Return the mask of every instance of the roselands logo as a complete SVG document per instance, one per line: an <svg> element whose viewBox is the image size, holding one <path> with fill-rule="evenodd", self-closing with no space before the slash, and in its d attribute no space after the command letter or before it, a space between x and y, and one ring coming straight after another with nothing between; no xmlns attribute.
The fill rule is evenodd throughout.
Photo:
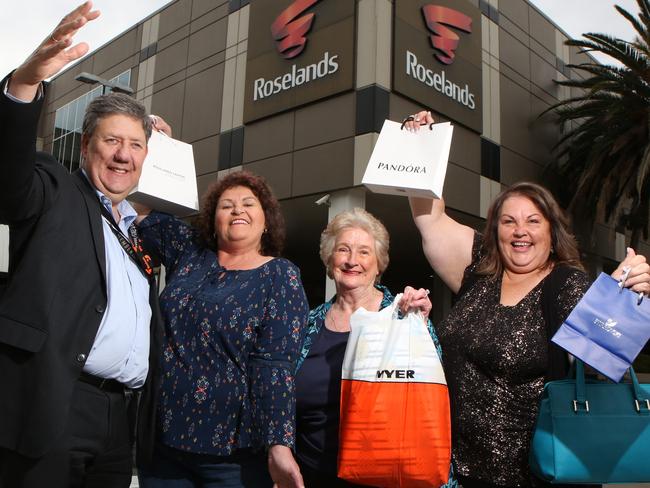
<svg viewBox="0 0 650 488"><path fill-rule="evenodd" d="M271 32L276 44L277 49L281 56L287 59L292 59L299 55L304 49L307 41L306 35L311 28L315 14L311 13L298 18L296 18L320 0L297 0L279 14L271 26Z"/></svg>
<svg viewBox="0 0 650 488"><path fill-rule="evenodd" d="M442 63L448 65L453 63L455 57L455 53L460 41L460 37L450 27L455 28L467 33L472 33L472 19L468 16L458 11L445 7L437 5L426 5L422 7L422 12L428 29L433 33L430 37L432 47L438 51L434 56Z"/></svg>

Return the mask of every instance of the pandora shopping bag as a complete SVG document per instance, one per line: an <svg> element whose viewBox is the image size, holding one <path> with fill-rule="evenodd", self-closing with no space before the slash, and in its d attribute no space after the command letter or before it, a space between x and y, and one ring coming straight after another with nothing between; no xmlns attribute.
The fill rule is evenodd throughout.
<svg viewBox="0 0 650 488"><path fill-rule="evenodd" d="M448 481L451 449L449 400L447 386L440 359L425 322L418 313L409 313L403 319L397 316L398 295L392 305L378 312L370 312L360 308L351 316L351 327L342 370L338 476L355 483L384 487L439 487Z"/></svg>

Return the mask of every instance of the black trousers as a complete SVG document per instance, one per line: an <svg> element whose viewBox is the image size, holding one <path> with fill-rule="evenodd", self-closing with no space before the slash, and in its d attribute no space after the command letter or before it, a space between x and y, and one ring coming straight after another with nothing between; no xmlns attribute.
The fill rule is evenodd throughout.
<svg viewBox="0 0 650 488"><path fill-rule="evenodd" d="M68 416L65 433L52 450L42 457L36 459L23 456L15 452L0 448L0 488L129 488L132 476L132 438L126 398L124 392L114 391L105 391L89 384L78 381L73 392L70 415Z"/></svg>

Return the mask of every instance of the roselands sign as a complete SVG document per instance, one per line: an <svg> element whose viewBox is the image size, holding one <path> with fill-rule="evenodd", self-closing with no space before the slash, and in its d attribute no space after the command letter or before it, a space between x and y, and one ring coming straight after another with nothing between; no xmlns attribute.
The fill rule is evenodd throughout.
<svg viewBox="0 0 650 488"><path fill-rule="evenodd" d="M353 88L354 72L354 55L355 3L349 0L256 0L250 3L250 15L244 112L244 122L248 122Z"/></svg>
<svg viewBox="0 0 650 488"><path fill-rule="evenodd" d="M482 87L481 17L480 11L465 0L410 0L395 2L393 57L393 88L404 95L480 133L482 129L481 91Z"/></svg>

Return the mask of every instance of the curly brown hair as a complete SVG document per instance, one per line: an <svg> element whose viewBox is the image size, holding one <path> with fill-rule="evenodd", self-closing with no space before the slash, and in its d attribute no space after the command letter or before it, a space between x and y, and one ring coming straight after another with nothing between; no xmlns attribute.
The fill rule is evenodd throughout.
<svg viewBox="0 0 650 488"><path fill-rule="evenodd" d="M212 184L203 198L200 214L195 221L195 225L199 231L202 239L207 247L215 251L218 249L217 241L214 235L215 215L218 202L224 191L237 186L241 186L249 188L260 202L265 216L266 229L261 238L261 246L260 253L265 256L271 256L276 257L280 256L284 246L286 230L283 216L280 209L280 205L265 179L248 171L240 170L231 173Z"/></svg>
<svg viewBox="0 0 650 488"><path fill-rule="evenodd" d="M503 272L503 265L498 245L498 229L499 219L504 202L512 196L522 196L529 199L549 222L551 233L551 252L547 260L547 266L560 264L572 267L584 271L577 242L574 236L570 231L569 219L550 192L540 185L529 182L520 182L506 189L499 194L489 208L484 233L483 251L484 255L479 265L477 272L482 275L488 275L495 279L501 276Z"/></svg>

